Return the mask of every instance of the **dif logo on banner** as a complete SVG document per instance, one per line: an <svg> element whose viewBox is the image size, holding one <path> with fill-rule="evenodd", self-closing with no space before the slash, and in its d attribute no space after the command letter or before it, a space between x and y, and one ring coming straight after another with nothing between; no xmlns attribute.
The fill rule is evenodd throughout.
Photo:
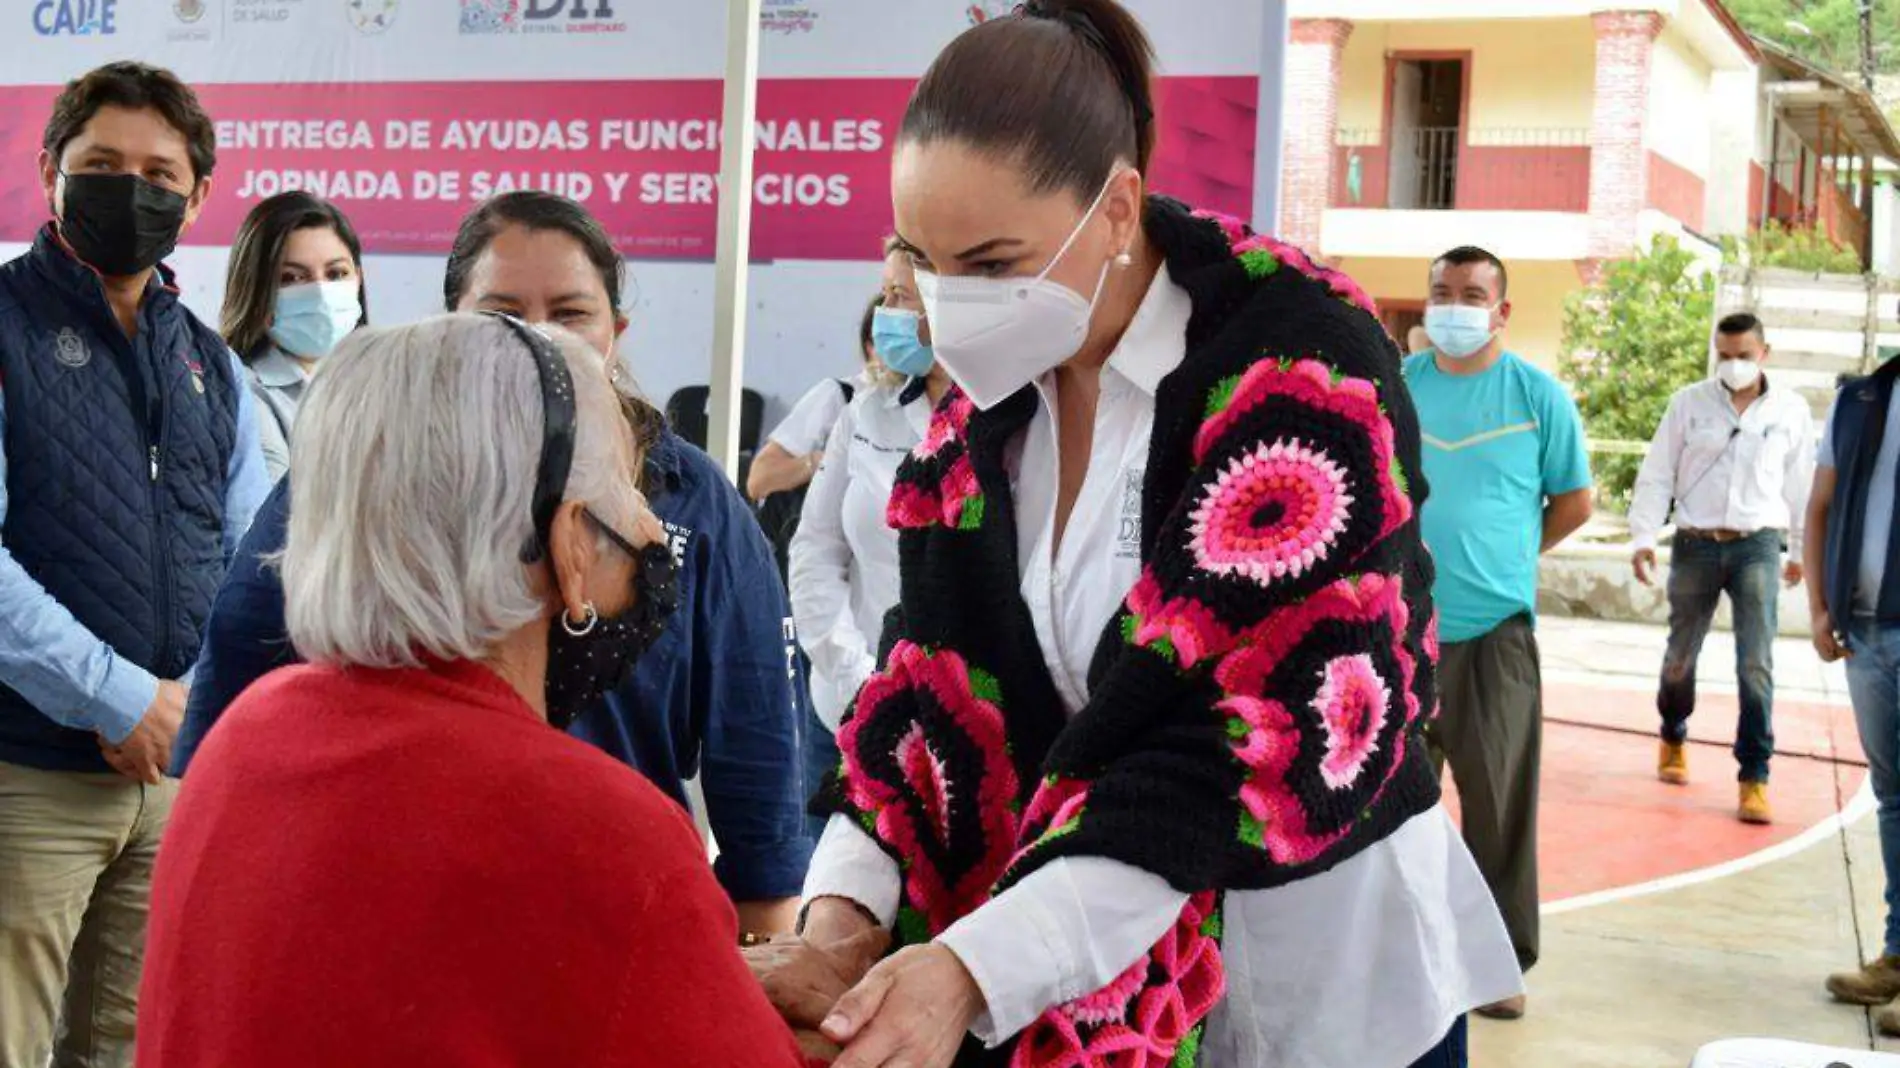
<svg viewBox="0 0 1900 1068"><path fill-rule="evenodd" d="M629 24L617 16L613 0L461 0L460 32L464 34L582 34L625 33Z"/></svg>
<svg viewBox="0 0 1900 1068"><path fill-rule="evenodd" d="M41 36L77 36L112 35L117 33L117 0L39 0L33 7L32 19L35 31Z"/></svg>

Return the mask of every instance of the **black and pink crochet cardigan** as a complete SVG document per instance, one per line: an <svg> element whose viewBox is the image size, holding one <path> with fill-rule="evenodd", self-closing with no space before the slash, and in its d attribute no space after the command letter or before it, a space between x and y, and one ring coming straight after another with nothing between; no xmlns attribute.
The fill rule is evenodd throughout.
<svg viewBox="0 0 1900 1068"><path fill-rule="evenodd" d="M983 413L953 390L939 406L926 439L901 467L888 518L900 534L902 596L883 641L881 670L865 685L839 734L843 765L818 807L852 816L900 865L903 887L898 943L925 943L1040 866L1065 855L1101 855L1156 873L1191 898L1178 925L1139 963L1104 991L1051 1010L1001 1051L966 1048L959 1066L1195 1065L1205 1017L1222 996L1221 894L1279 886L1329 870L1437 803L1440 792L1418 731L1435 702L1431 567L1416 520L1424 497L1417 418L1401 380L1398 356L1363 292L1346 277L1234 222L1154 199L1145 226L1192 303L1185 362L1160 384L1142 507L1142 575L1093 657L1090 704L1070 720L1047 671L1020 589L1014 512L1003 454L1037 409L1030 389Z"/></svg>

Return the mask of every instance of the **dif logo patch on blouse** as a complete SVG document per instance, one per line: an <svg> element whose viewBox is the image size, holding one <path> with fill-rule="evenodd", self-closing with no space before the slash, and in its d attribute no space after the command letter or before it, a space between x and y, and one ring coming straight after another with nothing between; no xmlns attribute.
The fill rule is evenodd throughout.
<svg viewBox="0 0 1900 1068"><path fill-rule="evenodd" d="M1139 559L1143 484L1144 473L1140 466L1124 470L1119 494L1120 512L1115 554L1117 559Z"/></svg>

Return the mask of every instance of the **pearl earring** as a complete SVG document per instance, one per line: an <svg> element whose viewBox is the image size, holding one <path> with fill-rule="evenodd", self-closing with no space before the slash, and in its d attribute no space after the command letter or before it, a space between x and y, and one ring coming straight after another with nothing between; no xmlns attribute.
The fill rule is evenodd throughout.
<svg viewBox="0 0 1900 1068"><path fill-rule="evenodd" d="M1133 263L1133 258L1131 253L1127 251L1123 251L1115 257L1114 262L1117 267L1123 269L1129 268Z"/></svg>

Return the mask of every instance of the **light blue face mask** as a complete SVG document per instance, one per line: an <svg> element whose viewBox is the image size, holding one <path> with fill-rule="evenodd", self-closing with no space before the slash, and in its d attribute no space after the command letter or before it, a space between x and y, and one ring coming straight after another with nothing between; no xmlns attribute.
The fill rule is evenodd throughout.
<svg viewBox="0 0 1900 1068"><path fill-rule="evenodd" d="M919 336L922 317L915 311L879 307L874 313L873 334L874 347L880 358L892 371L911 377L918 377L928 374L936 362L932 348L922 343Z"/></svg>
<svg viewBox="0 0 1900 1068"><path fill-rule="evenodd" d="M1427 335L1438 352L1454 360L1468 359L1485 350L1495 335L1491 327L1491 319L1495 309L1455 305L1432 305L1425 310L1424 323Z"/></svg>
<svg viewBox="0 0 1900 1068"><path fill-rule="evenodd" d="M362 318L359 280L313 283L282 287L277 297L274 321L269 332L271 339L289 355L309 360L319 359L329 354L339 342L356 328Z"/></svg>

